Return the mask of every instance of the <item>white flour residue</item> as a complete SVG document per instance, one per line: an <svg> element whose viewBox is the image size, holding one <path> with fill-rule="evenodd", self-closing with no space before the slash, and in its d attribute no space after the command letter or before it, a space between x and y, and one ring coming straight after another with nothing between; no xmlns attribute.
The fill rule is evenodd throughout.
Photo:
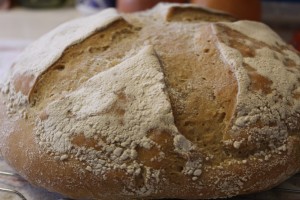
<svg viewBox="0 0 300 200"><path fill-rule="evenodd" d="M236 118L232 130L236 131L240 128L245 128L260 121L265 127L260 130L261 134L271 133L266 137L270 138L269 142L276 141L283 141L287 136L287 129L296 127L297 121L295 117L294 120L288 119L288 116L295 116L300 110L300 103L299 99L293 97L294 90L300 86L299 82L300 78L299 73L292 72L300 67L299 63L299 59L296 59L295 53L285 48L284 54L280 53L280 48L277 46L283 42L271 31L264 26L257 23L246 21L231 23L218 23L225 25L233 30L236 29L248 37L257 40L258 43L261 42L261 48L255 49L255 56L243 56L239 50L231 47L223 42L219 40L218 47L225 62L231 66L238 82L238 90L236 110ZM279 128L275 131L270 132L266 130L269 124L276 124ZM247 39L235 38L236 41L251 45L251 41ZM216 34L224 34L217 24L213 26ZM258 90L251 89L252 84L257 84ZM252 27L258 27L250 31L246 31ZM241 32L241 29L244 27L249 27ZM263 91L263 88L267 88L268 91ZM245 65L252 68L246 69ZM251 79L251 74L256 77ZM221 36L227 38L231 36ZM285 60L288 58L290 63ZM270 146L275 145L269 144Z"/></svg>
<svg viewBox="0 0 300 200"><path fill-rule="evenodd" d="M267 44L272 46L277 45L286 45L286 43L272 30L266 25L262 23L257 22L253 21L241 20L233 23L231 22L223 22L220 24L224 24L232 29L237 31L249 37L259 41L262 41Z"/></svg>
<svg viewBox="0 0 300 200"><path fill-rule="evenodd" d="M163 130L177 134L178 131L174 124L174 120L169 99L165 91L164 75L162 73L160 64L152 48L147 46L135 56L126 60L122 63L104 72L98 74L85 83L82 87L59 100L53 102L45 109L46 119L38 119L36 134L38 142L44 149L57 155L59 160L66 160L67 156L61 157L65 154L72 155L88 163L87 170L97 173L104 173L106 170L118 168L126 169L129 174L140 174L140 165L134 161L137 155L136 147L150 149L155 143L147 137L147 133L152 129ZM82 147L75 144L71 141L80 134L84 136L87 140L93 140L98 142L94 147ZM127 162L131 160L134 162Z"/></svg>
<svg viewBox="0 0 300 200"><path fill-rule="evenodd" d="M16 77L20 75L33 75L30 85L33 86L37 78L49 67L56 61L60 58L63 53L69 46L73 45L82 41L94 33L98 30L104 28L111 23L121 18L121 16L117 13L115 9L108 9L98 14L87 17L77 19L63 24L59 26L50 32L28 46L16 62L15 65L10 72L10 77ZM11 95L14 95L14 89L12 84L10 84ZM5 84L9 87L9 82Z"/></svg>

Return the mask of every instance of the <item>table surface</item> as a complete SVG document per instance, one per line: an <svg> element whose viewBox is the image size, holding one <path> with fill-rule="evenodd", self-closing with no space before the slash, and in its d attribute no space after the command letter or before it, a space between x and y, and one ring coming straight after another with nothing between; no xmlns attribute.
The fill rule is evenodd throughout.
<svg viewBox="0 0 300 200"><path fill-rule="evenodd" d="M83 15L73 8L50 9L44 10L37 10L16 8L11 10L4 11L0 11L0 39L18 39L33 40L48 32L55 27L64 22L81 16Z"/></svg>

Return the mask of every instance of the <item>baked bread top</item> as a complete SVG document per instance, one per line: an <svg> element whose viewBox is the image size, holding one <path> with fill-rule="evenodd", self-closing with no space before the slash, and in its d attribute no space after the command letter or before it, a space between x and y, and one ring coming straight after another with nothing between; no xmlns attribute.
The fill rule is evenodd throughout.
<svg viewBox="0 0 300 200"><path fill-rule="evenodd" d="M95 15L65 23L30 45L10 70L0 81L0 134L3 139L0 143L1 153L8 163L32 183L74 198L98 199L155 198L209 198L226 197L264 190L272 187L299 171L299 134L300 60L298 52L286 44L266 25L250 21L238 21L226 14L189 5L173 4L161 4L151 10L133 14L119 14L112 8Z"/></svg>

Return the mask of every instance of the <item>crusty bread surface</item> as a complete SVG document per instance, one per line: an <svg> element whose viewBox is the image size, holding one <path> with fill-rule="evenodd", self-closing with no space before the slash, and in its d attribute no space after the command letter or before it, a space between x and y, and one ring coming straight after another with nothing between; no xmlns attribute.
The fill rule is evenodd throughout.
<svg viewBox="0 0 300 200"><path fill-rule="evenodd" d="M17 172L33 184L75 199L160 199L167 198L190 199L207 199L228 197L270 189L299 171L300 157L299 115L300 111L300 54L284 42L266 25L250 21L239 21L226 14L185 4L160 4L151 10L132 14L120 14L111 8L96 15L69 22L58 27L29 46L6 75L1 75L0 86L0 153Z"/></svg>

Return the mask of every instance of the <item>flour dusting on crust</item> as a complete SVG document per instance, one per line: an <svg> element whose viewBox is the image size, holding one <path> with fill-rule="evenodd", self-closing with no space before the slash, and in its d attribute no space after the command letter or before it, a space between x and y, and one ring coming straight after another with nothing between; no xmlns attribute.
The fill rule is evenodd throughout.
<svg viewBox="0 0 300 200"><path fill-rule="evenodd" d="M267 140L271 149L285 142L289 131L298 128L298 120L300 109L300 102L298 98L295 98L295 94L300 86L299 79L300 63L296 53L283 46L282 40L273 32L260 23L247 21L241 21L233 23L220 23L213 25L215 32L218 36L219 40L218 47L223 57L224 61L230 64L238 81L238 93L235 117L232 128L232 134L238 130L247 129L257 123L261 124L261 128L253 128L248 133L251 139L251 131L255 135L252 139L257 139L260 135L264 135L264 142L268 138ZM238 149L244 141L233 141L233 146Z"/></svg>
<svg viewBox="0 0 300 200"><path fill-rule="evenodd" d="M58 60L66 49L66 48L82 41L97 31L105 27L111 23L121 18L121 16L117 13L115 9L108 9L104 11L92 16L81 18L62 24L27 47L25 51L21 54L18 60L10 72L12 77L17 78L18 76L22 76L29 77L28 84L31 87L29 91L22 92L25 96L29 94L37 79L41 74L51 66L54 62ZM13 83L6 83L5 87L10 89L11 95L13 95L13 92L20 92L15 90ZM26 82L24 77L23 79L25 83Z"/></svg>
<svg viewBox="0 0 300 200"><path fill-rule="evenodd" d="M158 60L152 47L145 47L136 55L126 60L122 63L108 70L94 76L81 87L61 99L51 103L43 112L37 120L37 126L36 135L38 143L47 151L57 153L59 160L66 160L68 155L73 155L87 163L89 165L87 170L97 173L104 173L106 170L119 168L122 169L126 168L128 173L139 174L140 170L140 165L134 161L137 155L136 148L142 148L149 149L157 145L147 137L147 133L153 129L170 132L176 135L178 131L175 125L170 103L167 95L165 89L164 77ZM75 143L78 137L91 143L90 146ZM94 139L100 140L100 142L93 144ZM183 142L188 143L185 138L181 136Z"/></svg>
<svg viewBox="0 0 300 200"><path fill-rule="evenodd" d="M275 45L279 44L281 45L285 45L285 42L273 31L266 25L262 23L251 21L243 20L232 23L227 23L221 22L232 29L237 31L256 40L261 41L269 45Z"/></svg>
<svg viewBox="0 0 300 200"><path fill-rule="evenodd" d="M0 86L4 109L4 122L0 132L6 141L12 136L23 138L34 133L33 145L26 145L29 150L33 147L42 155L37 162L29 151L19 148L6 154L13 157L22 152L27 166L42 166L49 161L55 163L52 171L64 173L58 189L66 185L72 187L73 193L96 181L100 186L93 187L97 199L106 197L119 199L124 197L171 198L218 198L262 190L275 185L297 171L300 122L300 64L299 55L291 49L273 32L266 26L256 22L242 21L231 23L223 23L219 21L231 21L230 17L223 20L223 14L207 12L189 5L165 4L146 12L124 15L126 26L132 26L133 30L125 28L124 20L112 9L93 16L68 23L48 34L27 49L13 69L9 83ZM37 177L29 172L28 176L37 185L49 179L43 179L43 170ZM30 124L30 130L13 130L21 121ZM77 174L74 179L64 172L60 166L65 166ZM55 191L55 180L48 182ZM22 165L18 170L27 176ZM15 121L14 127L5 127ZM23 147L27 143L19 139ZM1 150L6 151L4 143ZM117 190L112 194L115 185Z"/></svg>

